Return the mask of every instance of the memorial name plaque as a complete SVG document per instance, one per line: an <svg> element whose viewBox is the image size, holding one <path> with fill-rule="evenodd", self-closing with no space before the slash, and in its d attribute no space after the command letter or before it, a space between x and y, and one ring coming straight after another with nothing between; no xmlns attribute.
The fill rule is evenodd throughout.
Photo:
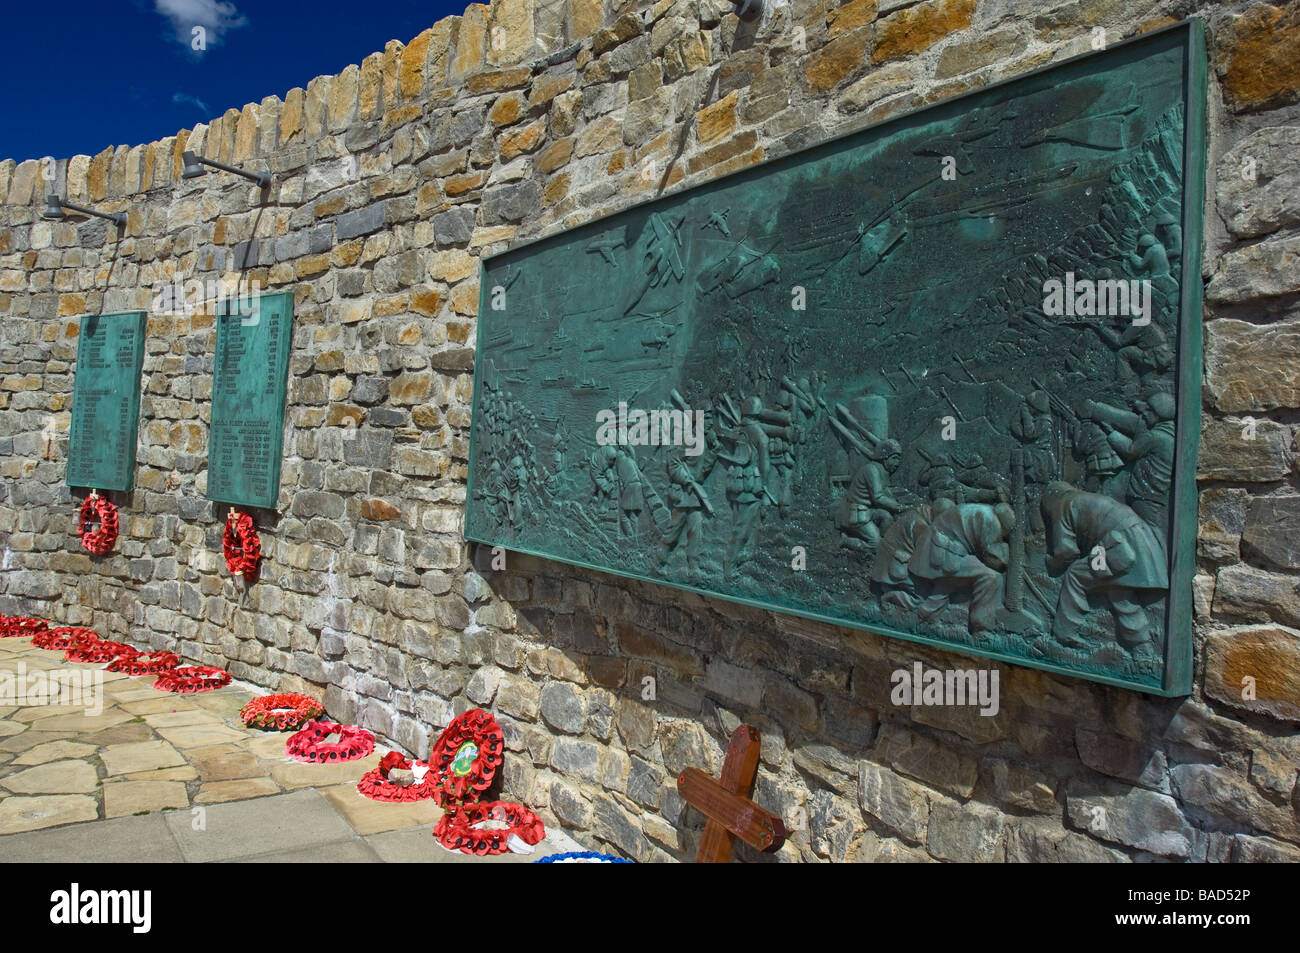
<svg viewBox="0 0 1300 953"><path fill-rule="evenodd" d="M212 500L250 507L276 508L280 479L288 363L292 340L293 292L284 292L247 299L234 299L220 307L217 319L208 468L207 497Z"/></svg>
<svg viewBox="0 0 1300 953"><path fill-rule="evenodd" d="M497 255L483 262L465 535L469 540L929 644L1169 696L1189 691L1196 451L1199 427L1201 210L1204 162L1205 59L1201 24L1191 21L970 94Z"/></svg>
<svg viewBox="0 0 1300 953"><path fill-rule="evenodd" d="M132 489L135 468L142 369L146 330L146 315L143 310L95 316L82 316L80 323L65 483L70 486L124 491Z"/></svg>

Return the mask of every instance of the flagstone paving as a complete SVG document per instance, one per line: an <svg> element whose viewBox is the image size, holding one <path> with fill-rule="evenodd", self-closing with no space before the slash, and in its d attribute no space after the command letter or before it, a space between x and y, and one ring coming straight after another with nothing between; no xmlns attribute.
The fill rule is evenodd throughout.
<svg viewBox="0 0 1300 953"><path fill-rule="evenodd" d="M97 750L95 746L81 743L66 741L44 743L28 750L12 760L15 765L38 765L62 759L85 758L94 754Z"/></svg>
<svg viewBox="0 0 1300 953"><path fill-rule="evenodd" d="M94 793L99 783L95 768L89 762L77 760L65 760L45 764L19 771L0 778L0 784L12 793L27 794Z"/></svg>
<svg viewBox="0 0 1300 953"><path fill-rule="evenodd" d="M388 750L381 747L365 759L342 764L314 765L288 760L283 749L288 734L247 729L236 715L255 692L234 684L202 695L174 695L153 689L153 676L130 677L104 671L102 710L69 705L0 705L0 862L134 862L528 862L555 852L584 849L561 832L550 830L534 854L479 858L441 849L430 832L442 812L432 801L390 805L359 795L355 784ZM63 662L62 653L34 648L26 638L0 640L0 674L72 668L103 671L101 666Z"/></svg>

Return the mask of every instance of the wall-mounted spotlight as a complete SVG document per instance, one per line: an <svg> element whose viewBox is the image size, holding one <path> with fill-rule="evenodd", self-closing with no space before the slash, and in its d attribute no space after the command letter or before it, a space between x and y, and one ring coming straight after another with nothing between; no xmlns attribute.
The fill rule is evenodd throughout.
<svg viewBox="0 0 1300 953"><path fill-rule="evenodd" d="M268 172L254 173L216 160L196 155L191 151L184 151L182 155L183 165L181 177L185 179L195 178L207 174L204 165L210 166L245 177L255 182L264 190L269 189L272 183L272 175Z"/></svg>
<svg viewBox="0 0 1300 953"><path fill-rule="evenodd" d="M127 213L105 213L89 208L77 205L60 199L55 194L48 194L45 207L40 214L42 218L48 220L61 220L66 217L63 209L68 209L85 214L106 219L114 222L119 228L125 230L127 223Z"/></svg>
<svg viewBox="0 0 1300 953"><path fill-rule="evenodd" d="M734 8L734 12L741 21L750 22L759 18L763 11L763 0L730 0Z"/></svg>

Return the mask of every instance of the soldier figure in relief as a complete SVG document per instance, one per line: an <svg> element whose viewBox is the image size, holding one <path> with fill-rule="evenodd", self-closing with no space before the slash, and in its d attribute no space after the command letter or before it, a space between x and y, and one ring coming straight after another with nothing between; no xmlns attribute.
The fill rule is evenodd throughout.
<svg viewBox="0 0 1300 953"><path fill-rule="evenodd" d="M869 571L869 578L885 590L881 598L882 606L892 606L909 611L915 609L920 600L916 593L916 579L909 573L909 562L917 547L928 533L932 523L939 514L958 505L951 500L939 495L930 502L909 508L900 513L884 533Z"/></svg>
<svg viewBox="0 0 1300 953"><path fill-rule="evenodd" d="M529 473L522 456L516 454L510 461L504 473L505 496L507 515L507 520L514 525L518 525L522 512L522 497L526 494L529 482Z"/></svg>
<svg viewBox="0 0 1300 953"><path fill-rule="evenodd" d="M707 494L695 477L688 463L680 456L668 464L669 487L667 493L673 519L665 538L666 547L661 563L661 570L665 569L672 554L680 549L684 552L688 572L694 574L698 572L698 562L701 533L705 512L712 516L714 511Z"/></svg>
<svg viewBox="0 0 1300 953"><path fill-rule="evenodd" d="M1154 528L1129 507L1107 495L1084 492L1060 482L1049 485L1040 502L1046 528L1048 571L1063 577L1051 636L1066 647L1087 648L1088 644L1076 635L1090 611L1089 596L1106 597L1114 614L1117 642L1133 651L1150 642L1150 621L1138 595L1141 590L1164 590L1168 588L1167 557L1163 541Z"/></svg>
<svg viewBox="0 0 1300 953"><path fill-rule="evenodd" d="M635 536L641 534L644 512L652 505L653 523L658 524L664 505L654 489L644 477L631 454L624 450L616 449L614 467L618 483L618 499L620 514L620 531L625 536Z"/></svg>
<svg viewBox="0 0 1300 953"><path fill-rule="evenodd" d="M1070 420L1072 445L1075 458L1081 463L1084 473L1082 480L1083 488L1091 492L1098 492L1123 466L1123 462L1111 444L1105 431L1099 423L1088 418L1087 401L1080 409L1077 415Z"/></svg>
<svg viewBox="0 0 1300 953"><path fill-rule="evenodd" d="M1102 492L1126 503L1144 519L1163 532L1167 529L1169 496L1172 480L1175 451L1175 427L1176 401L1171 393L1155 391L1137 405L1137 413L1123 411L1101 403L1089 402L1084 409L1089 417L1110 428L1107 441L1126 462L1124 469L1114 475L1102 488Z"/></svg>
<svg viewBox="0 0 1300 953"><path fill-rule="evenodd" d="M501 466L499 460L493 460L488 469L481 494L486 503L487 508L497 522L508 521L508 496Z"/></svg>
<svg viewBox="0 0 1300 953"><path fill-rule="evenodd" d="M1152 374L1163 375L1171 370L1176 356L1166 334L1155 321L1145 324L1134 324L1130 321L1120 333L1090 318L1088 321L1068 322L1091 328L1111 348L1116 352L1116 368L1126 392L1133 394L1139 393L1142 380Z"/></svg>
<svg viewBox="0 0 1300 953"><path fill-rule="evenodd" d="M1011 434L1024 446L1025 480L1027 485L1045 484L1055 477L1056 464L1050 398L1044 390L1034 390L1029 394L1020 408L1017 418L1010 421Z"/></svg>
<svg viewBox="0 0 1300 953"><path fill-rule="evenodd" d="M922 450L921 455L927 463L918 476L918 485L925 489L931 499L946 498L956 503L994 503L1005 500L1005 492L977 452L963 460L957 459L956 454L943 453L931 454Z"/></svg>
<svg viewBox="0 0 1300 953"><path fill-rule="evenodd" d="M759 452L754 449L746 432L741 430L735 437L735 444L731 453L718 452L717 459L727 465L726 496L732 510L733 528L723 570L728 576L736 565L751 559L756 540L760 513L764 498L772 499L766 489L759 462Z"/></svg>
<svg viewBox="0 0 1300 953"><path fill-rule="evenodd" d="M841 504L840 523L842 534L842 545L854 549L875 552L881 540L882 533L905 507L894 499L890 486L890 477L898 468L901 462L901 446L893 439L883 439L876 445L876 453L879 459L868 459L855 472Z"/></svg>
<svg viewBox="0 0 1300 953"><path fill-rule="evenodd" d="M997 609L1002 603L1004 576L1009 552L1008 539L1015 522L1014 512L1008 504L1000 503L995 506L984 504L962 504L945 510L936 516L909 561L909 572L918 579L928 581L932 592L917 609L919 619L927 620L946 608L954 594L967 590L971 596L969 627L973 635L995 627Z"/></svg>
<svg viewBox="0 0 1300 953"><path fill-rule="evenodd" d="M589 472L593 485L593 501L599 513L603 519L616 509L618 496L618 478L616 466L617 448L612 445L606 445L601 447L593 454L589 464Z"/></svg>
<svg viewBox="0 0 1300 953"><path fill-rule="evenodd" d="M759 420L768 439L769 460L775 486L770 487L778 501L778 511L781 518L786 518L794 496L795 448L801 439L798 427L795 423L793 394L783 389L778 397L778 410L762 411Z"/></svg>

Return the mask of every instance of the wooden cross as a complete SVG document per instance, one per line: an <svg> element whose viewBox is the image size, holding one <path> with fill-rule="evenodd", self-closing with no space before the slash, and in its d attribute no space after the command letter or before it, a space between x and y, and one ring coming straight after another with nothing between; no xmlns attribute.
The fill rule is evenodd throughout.
<svg viewBox="0 0 1300 953"><path fill-rule="evenodd" d="M716 780L696 768L686 767L678 777L678 790L685 801L702 812L708 819L696 856L696 863L725 863L731 859L735 837L764 852L774 852L783 845L787 833L782 819L750 800L755 781L760 749L760 733L754 726L740 725L731 736L720 779Z"/></svg>

